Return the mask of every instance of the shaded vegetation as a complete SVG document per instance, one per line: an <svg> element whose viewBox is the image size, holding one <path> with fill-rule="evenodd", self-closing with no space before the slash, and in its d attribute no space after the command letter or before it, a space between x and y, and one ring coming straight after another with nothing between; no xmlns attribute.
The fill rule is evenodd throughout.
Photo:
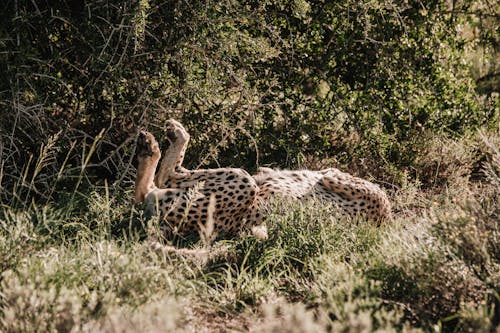
<svg viewBox="0 0 500 333"><path fill-rule="evenodd" d="M284 167L309 166L326 159L344 165L357 165L360 174L370 173L380 179L400 182L403 173L419 169L415 159L433 134L443 132L460 135L481 125L495 126L498 119L498 93L493 85L485 96L479 96L465 59L472 58L476 72L495 76L498 41L495 22L497 7L482 2L454 1L453 7L444 1L416 1L398 2L383 0L364 3L352 1L223 1L218 3L144 0L130 1L48 1L28 2L8 0L1 5L4 20L0 24L0 73L1 139L3 167L3 186L9 189L25 185L17 183L24 175L26 182L41 172L46 176L38 178L36 193L44 197L56 172L61 185L58 192L82 176L108 180L119 186L133 177L131 136L138 126L148 127L161 138L164 121L172 116L184 123L193 137L187 161L189 167L223 165L243 166L253 171L258 164ZM37 170L35 159L49 143L59 148L44 170ZM485 64L478 64L473 50L483 51Z"/></svg>

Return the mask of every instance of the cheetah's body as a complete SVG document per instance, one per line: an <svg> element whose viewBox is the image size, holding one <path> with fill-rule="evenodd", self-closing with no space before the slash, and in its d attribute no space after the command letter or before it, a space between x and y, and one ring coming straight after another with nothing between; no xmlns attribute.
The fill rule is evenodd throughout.
<svg viewBox="0 0 500 333"><path fill-rule="evenodd" d="M253 176L260 190L258 195L264 203L272 196L279 195L288 199L300 200L311 197L330 203L339 208L341 212L351 216L362 215L369 219L377 221L390 218L390 203L385 193L376 185L363 179L348 174L334 168L330 168L318 171L304 170L276 170L265 168L257 174Z"/></svg>
<svg viewBox="0 0 500 333"><path fill-rule="evenodd" d="M155 177L155 172L161 155L156 140L150 133L141 132L138 141L138 152L139 165L136 186L136 202L146 202L148 215L160 214L170 227L170 231L186 233L198 230L209 218L213 218L215 232L225 234L235 234L245 227L260 225L263 218L262 210L271 197L277 195L296 200L312 197L331 202L347 215L362 215L372 220L378 221L390 219L390 204L385 193L376 185L370 182L350 175L333 168L316 171L304 170L293 171L264 168L260 169L258 174L251 176L242 169L229 168L197 170L187 170L181 166L190 136L180 123L171 119L167 123L167 138L169 144L158 172Z"/></svg>
<svg viewBox="0 0 500 333"><path fill-rule="evenodd" d="M215 231L220 234L236 234L243 225L243 218L247 213L250 207L254 202L258 188L254 180L246 171L239 169L222 168L224 169L216 169L188 171L180 177L172 178L167 181L164 189L160 189L148 195L145 200L150 214L160 212L169 225L168 229L183 234L199 230L199 224L205 225L209 215L210 198L213 194L213 217Z"/></svg>
<svg viewBox="0 0 500 333"><path fill-rule="evenodd" d="M184 234L199 231L201 225L205 226L208 220L212 218L214 231L218 234L234 234L240 231L245 225L244 221L249 211L254 211L258 189L255 181L245 170L234 168L188 170L182 167L183 158L189 141L189 135L182 125L174 120L168 120L166 137L169 143L157 174L155 172L161 155L158 144L152 134L143 131L139 134L138 143L138 156L139 162L138 175L136 183L136 201L146 203L146 216L159 214L166 223L166 232Z"/></svg>

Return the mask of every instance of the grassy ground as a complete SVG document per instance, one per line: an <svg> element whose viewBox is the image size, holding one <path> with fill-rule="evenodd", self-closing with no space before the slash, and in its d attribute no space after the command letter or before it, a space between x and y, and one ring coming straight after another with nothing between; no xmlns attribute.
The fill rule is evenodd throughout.
<svg viewBox="0 0 500 333"><path fill-rule="evenodd" d="M158 222L153 220L144 228L140 210L130 204L131 190L117 197L102 188L90 189L86 195L78 196L57 205L3 205L0 211L0 331L5 332L136 332L202 332L225 331L280 332L327 332L412 331L500 332L497 326L500 319L500 234L498 226L500 214L500 158L498 133L459 140L437 140L422 157L421 166L434 185L426 188L420 181L408 181L390 193L395 207L395 220L378 228L364 221L338 218L329 208L313 201L302 204L276 202L268 219L270 238L262 242L249 235L229 241L218 241L210 245L199 242L182 242L194 251L159 250L144 236L158 228Z"/></svg>

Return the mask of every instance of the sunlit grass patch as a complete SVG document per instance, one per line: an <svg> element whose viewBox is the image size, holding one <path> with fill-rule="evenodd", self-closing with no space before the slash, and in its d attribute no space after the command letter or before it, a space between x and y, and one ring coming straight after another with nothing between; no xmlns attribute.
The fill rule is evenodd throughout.
<svg viewBox="0 0 500 333"><path fill-rule="evenodd" d="M29 204L23 208L3 206L0 212L0 330L7 332L32 331L36 327L48 332L65 331L107 332L113 330L132 332L142 327L151 331L217 331L230 329L259 332L285 331L290 332L387 331L403 332L424 331L491 331L498 323L500 272L498 243L499 227L498 155L494 145L486 146L481 182L473 182L459 175L448 178L446 187L439 191L422 190L421 183L409 181L392 195L395 206L395 219L379 227L360 218L341 217L333 207L314 200L299 203L277 200L270 206L267 218L268 240L259 240L248 232L230 240L188 240L171 242L155 237L161 235L161 220L153 218L146 222L139 207L133 207L125 196L113 196L104 188L95 188L71 202L61 202L56 205Z"/></svg>

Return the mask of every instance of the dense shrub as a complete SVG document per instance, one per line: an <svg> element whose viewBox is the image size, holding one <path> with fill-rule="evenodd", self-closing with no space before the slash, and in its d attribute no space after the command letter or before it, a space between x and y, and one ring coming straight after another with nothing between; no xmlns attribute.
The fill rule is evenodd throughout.
<svg viewBox="0 0 500 333"><path fill-rule="evenodd" d="M56 1L20 2L9 0L1 5L3 19L0 25L0 59L1 151L3 163L3 183L11 188L26 171L28 176L36 176L36 164L31 160L57 133L57 154L45 177L38 176L40 188L18 184L44 194L47 186L42 184L56 175L91 175L100 170L99 177L112 179L121 184L131 178L132 147L129 136L137 126L148 127L161 137L164 120L172 116L182 120L192 133L192 147L186 162L191 167L216 164L244 166L253 170L258 163L283 167L302 165L310 160L332 157L342 164L367 156L381 164L393 164L398 168L413 166L416 144L423 140L422 131L460 133L469 128L495 120L498 100L493 95L483 104L478 103L468 71L462 60L464 44L455 31L463 19L448 12L445 1L403 3L386 0L366 2L306 0L263 2L225 0L217 3L144 0L132 1ZM457 11L470 5L455 3Z"/></svg>

